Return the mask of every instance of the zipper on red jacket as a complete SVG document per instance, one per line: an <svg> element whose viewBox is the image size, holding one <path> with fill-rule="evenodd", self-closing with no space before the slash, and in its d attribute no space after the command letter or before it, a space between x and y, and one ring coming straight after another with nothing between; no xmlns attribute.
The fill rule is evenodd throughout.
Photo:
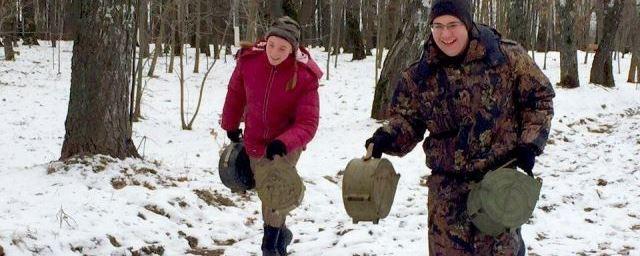
<svg viewBox="0 0 640 256"><path fill-rule="evenodd" d="M265 131L262 138L267 139L269 129L267 121L267 116L268 102L271 89L273 80L274 77L276 72L276 68L272 67L269 79L268 81L266 94L264 102L263 117L263 121L265 125Z"/></svg>

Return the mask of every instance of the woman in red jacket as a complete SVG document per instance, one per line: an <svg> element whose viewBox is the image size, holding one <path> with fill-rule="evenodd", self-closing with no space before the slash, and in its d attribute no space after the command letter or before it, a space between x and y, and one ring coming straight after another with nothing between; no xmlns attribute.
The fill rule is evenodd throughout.
<svg viewBox="0 0 640 256"><path fill-rule="evenodd" d="M300 26L292 19L285 16L275 21L263 40L251 46L243 47L236 56L237 64L230 80L222 115L221 125L232 141L239 142L242 131L239 127L241 121L244 117L245 128L243 142L254 172L259 172L261 166L271 161L286 161L295 166L301 152L314 136L318 126L319 110L318 81L323 74L305 49L299 46ZM284 224L287 212L277 212L263 204L264 235L261 247L264 255L286 255L286 248L292 238L292 233Z"/></svg>

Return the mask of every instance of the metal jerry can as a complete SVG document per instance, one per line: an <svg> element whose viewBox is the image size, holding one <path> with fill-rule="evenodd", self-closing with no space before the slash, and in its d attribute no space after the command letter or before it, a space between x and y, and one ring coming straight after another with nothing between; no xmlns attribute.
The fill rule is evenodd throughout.
<svg viewBox="0 0 640 256"><path fill-rule="evenodd" d="M259 197L263 205L280 212L288 212L300 205L304 196L305 187L301 178L297 172L296 168L284 158L276 156L274 160L256 170L255 181L256 179L256 188Z"/></svg>
<svg viewBox="0 0 640 256"><path fill-rule="evenodd" d="M220 178L223 184L234 192L238 192L243 193L247 190L253 189L255 186L254 176L250 167L250 161L246 153L243 152L244 148L243 143L232 143L224 147L219 160L218 170Z"/></svg>
<svg viewBox="0 0 640 256"><path fill-rule="evenodd" d="M396 173L391 163L388 159L380 158L381 159L371 158L372 144L370 145L366 156L362 158L355 158L350 161L345 169L342 184L342 195L344 206L349 216L353 219L353 223L357 223L360 221L371 221L375 224L378 224L379 219L385 218L389 213L394 200L396 190L400 175Z"/></svg>

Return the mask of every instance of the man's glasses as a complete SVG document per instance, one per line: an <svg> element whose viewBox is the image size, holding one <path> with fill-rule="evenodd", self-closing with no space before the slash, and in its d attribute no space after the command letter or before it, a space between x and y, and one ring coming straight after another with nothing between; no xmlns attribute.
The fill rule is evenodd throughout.
<svg viewBox="0 0 640 256"><path fill-rule="evenodd" d="M431 31L434 32L438 33L442 32L446 29L447 30L452 31L464 25L460 22L451 22L446 24L436 23L430 24Z"/></svg>

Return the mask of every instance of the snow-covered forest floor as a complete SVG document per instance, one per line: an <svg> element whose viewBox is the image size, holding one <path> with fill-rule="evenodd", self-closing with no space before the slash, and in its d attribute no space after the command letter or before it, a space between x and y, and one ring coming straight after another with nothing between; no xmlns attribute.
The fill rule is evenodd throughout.
<svg viewBox="0 0 640 256"><path fill-rule="evenodd" d="M46 41L41 46L22 47L16 62L0 61L0 192L0 244L8 255L142 255L154 253L168 255L259 255L262 229L258 196L253 191L245 195L232 194L218 179L217 166L221 146L228 141L218 124L228 80L235 63L231 56L217 62L206 84L203 105L191 131L180 130L178 76L165 72L167 58L160 59L156 78L147 78L142 110L144 120L134 124L133 138L143 159L118 160L103 156L59 162L70 87L72 43L62 43L61 74L52 62L52 50ZM538 158L534 172L544 179L542 196L531 222L522 228L529 255L640 255L640 87L626 82L630 55L621 60L622 74L614 61L615 89L587 84L590 64L579 64L581 88L573 89L556 88L555 113L550 140L544 154ZM424 153L418 148L404 158L390 158L401 177L391 214L377 225L370 223L352 224L343 207L341 196L341 172L350 159L364 155L363 143L380 124L369 117L374 89L374 58L351 62L351 55L340 55L337 70L331 63L330 80L321 79L321 118L318 133L301 157L298 168L306 186L305 198L301 207L293 211L287 222L295 235L290 251L292 255L421 255L427 254L426 229L426 189L422 180L430 172L424 165ZM199 84L204 73L193 74L193 51L188 56L187 77L189 114L194 112ZM554 84L559 81L559 53L549 53L546 73ZM319 49L312 49L312 54L322 68L326 68L326 53ZM536 53L536 60L541 66L543 54ZM585 53L579 52L580 61Z"/></svg>

